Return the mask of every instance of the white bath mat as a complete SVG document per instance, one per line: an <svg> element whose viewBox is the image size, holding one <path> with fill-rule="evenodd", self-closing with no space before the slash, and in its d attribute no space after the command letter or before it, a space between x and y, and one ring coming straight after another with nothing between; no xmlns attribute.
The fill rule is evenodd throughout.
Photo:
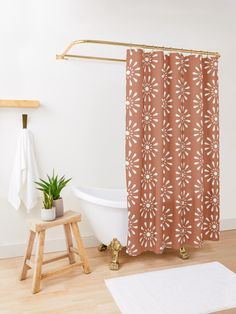
<svg viewBox="0 0 236 314"><path fill-rule="evenodd" d="M218 262L211 262L213 263L200 264L151 272L105 280L106 284L117 304L123 314L204 314L231 308L236 308L236 274L231 271Z"/></svg>

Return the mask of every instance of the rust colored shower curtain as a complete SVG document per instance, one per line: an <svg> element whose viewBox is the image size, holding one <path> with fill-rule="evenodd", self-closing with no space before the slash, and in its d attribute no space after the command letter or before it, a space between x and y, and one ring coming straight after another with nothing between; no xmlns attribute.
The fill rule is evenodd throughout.
<svg viewBox="0 0 236 314"><path fill-rule="evenodd" d="M218 60L214 57L204 57L196 55L185 56L178 53L165 54L159 51L145 52L140 49L129 49L127 53L126 76L127 80L126 117L126 175L128 198L128 213L129 225L128 232L127 253L134 256L146 251L161 253L166 248L178 249L185 245L201 247L204 240L218 240L219 236L219 132L218 109Z"/></svg>

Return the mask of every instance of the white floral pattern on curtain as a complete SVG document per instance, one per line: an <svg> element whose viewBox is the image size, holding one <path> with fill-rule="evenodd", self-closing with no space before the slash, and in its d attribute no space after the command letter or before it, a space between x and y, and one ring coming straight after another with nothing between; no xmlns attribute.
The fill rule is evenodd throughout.
<svg viewBox="0 0 236 314"><path fill-rule="evenodd" d="M131 255L137 255L145 251L160 253L166 248L179 248L186 244L198 247L202 246L204 240L219 240L219 145L218 78L218 61L216 57L186 56L176 53L167 54L157 51L145 52L140 49L129 49L127 53L127 65L126 69L127 85L126 112L126 175L127 181L129 225L127 253Z"/></svg>

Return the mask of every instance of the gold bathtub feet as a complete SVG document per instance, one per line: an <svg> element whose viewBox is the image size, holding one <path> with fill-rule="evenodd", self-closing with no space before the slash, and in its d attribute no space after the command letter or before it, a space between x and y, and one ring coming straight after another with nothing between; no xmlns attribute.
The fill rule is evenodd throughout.
<svg viewBox="0 0 236 314"><path fill-rule="evenodd" d="M184 260L189 258L191 256L189 254L184 247L181 247L179 250L180 256L183 260L184 258Z"/></svg>
<svg viewBox="0 0 236 314"><path fill-rule="evenodd" d="M106 251L107 249L107 245L106 245L102 243L98 246L98 251L103 252L101 251Z"/></svg>
<svg viewBox="0 0 236 314"><path fill-rule="evenodd" d="M111 242L109 246L110 250L111 248L112 256L112 260L109 267L111 271L112 270L118 270L120 266L119 265L119 260L118 262L119 257L119 253L122 249L122 246L120 242L115 238L111 241Z"/></svg>

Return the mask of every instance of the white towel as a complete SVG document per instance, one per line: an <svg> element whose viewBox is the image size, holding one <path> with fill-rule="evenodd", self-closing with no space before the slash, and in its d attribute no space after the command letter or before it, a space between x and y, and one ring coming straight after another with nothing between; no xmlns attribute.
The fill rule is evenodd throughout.
<svg viewBox="0 0 236 314"><path fill-rule="evenodd" d="M36 205L37 199L37 191L34 183L38 178L38 169L35 156L34 148L33 137L31 133L28 129L22 129L18 140L16 153L15 160L11 176L9 189L8 196L8 200L15 209L18 210L21 204L21 200L23 202L28 212Z"/></svg>

